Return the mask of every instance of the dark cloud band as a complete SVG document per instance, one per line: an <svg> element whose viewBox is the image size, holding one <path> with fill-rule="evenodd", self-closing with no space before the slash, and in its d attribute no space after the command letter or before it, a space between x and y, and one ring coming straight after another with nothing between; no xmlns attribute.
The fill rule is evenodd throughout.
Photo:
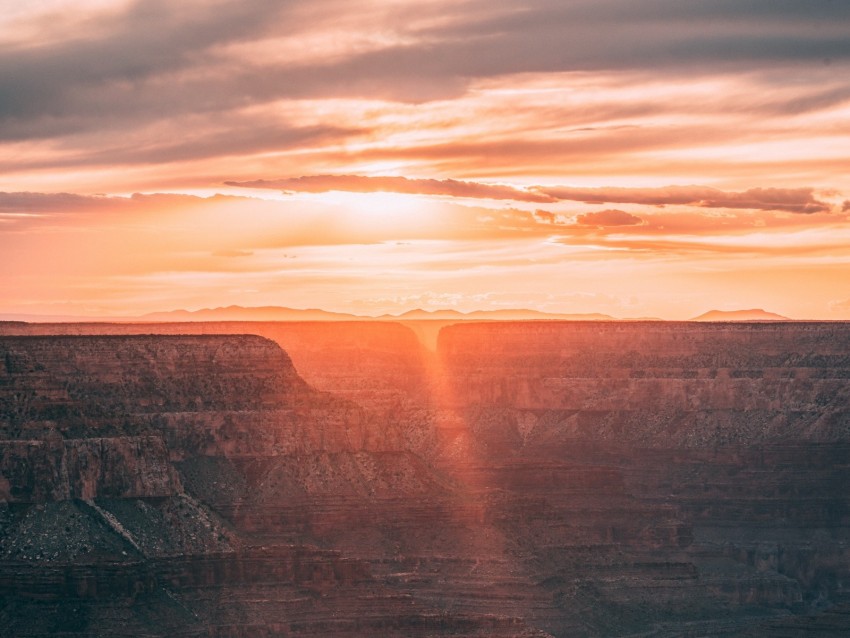
<svg viewBox="0 0 850 638"><path fill-rule="evenodd" d="M781 189L775 188L754 188L739 192L731 192L703 186L672 186L660 188L609 188L535 187L525 190L508 186L456 180L412 179L398 176L376 177L353 175L315 175L301 177L226 183L231 186L280 190L286 192L301 192L318 193L331 191L366 192L386 192L546 203L572 201L594 204L622 203L655 206L678 205L705 208L719 208L779 211L807 214L831 211L830 205L816 198L812 188ZM640 217L628 222L620 215L615 222L600 225L617 225L640 222ZM602 211L606 214L628 214L621 211Z"/></svg>
<svg viewBox="0 0 850 638"><path fill-rule="evenodd" d="M312 97L377 97L414 102L462 95L471 80L517 73L581 71L637 71L657 74L708 73L726 70L769 72L803 64L808 71L830 64L850 63L850 4L836 0L694 0L650 0L638 3L628 0L498 2L477 0L460 3L412 3L383 18L404 44L391 43L370 50L309 61L247 60L229 55L227 47L277 39L285 41L355 16L352 4L328 0L317 13L307 2L270 0L230 0L208 4L137 0L121 12L88 21L87 32L29 47L0 42L0 140L70 135L108 125L136 126L192 113L227 113L249 104L264 104L280 99Z"/></svg>
<svg viewBox="0 0 850 638"><path fill-rule="evenodd" d="M438 195L482 199L510 200L540 203L553 203L557 201L555 197L544 193L527 191L508 186L487 184L449 179L442 180L428 179L411 179L399 176L375 177L352 175L316 175L274 180L260 180L244 182L226 182L231 186L270 189L294 192L320 193L334 190L365 193L372 192L390 192L410 194Z"/></svg>
<svg viewBox="0 0 850 638"><path fill-rule="evenodd" d="M830 205L817 199L812 188L781 189L775 188L754 188L739 192L729 192L709 187L693 186L670 186L662 188L597 188L587 189L563 187L543 187L539 191L558 199L596 204L613 203L626 203L656 206L677 205L685 205L706 208L726 208L783 211L806 214L830 211Z"/></svg>

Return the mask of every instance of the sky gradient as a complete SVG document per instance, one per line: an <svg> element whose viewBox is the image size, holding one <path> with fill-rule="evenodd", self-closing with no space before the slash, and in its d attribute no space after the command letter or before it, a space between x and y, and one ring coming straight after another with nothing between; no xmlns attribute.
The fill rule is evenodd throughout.
<svg viewBox="0 0 850 638"><path fill-rule="evenodd" d="M838 0L540 0L505 2L491 0L271 1L0 0L0 314L128 315L178 308L276 305L378 315L417 308L473 310L523 307L563 313L601 312L620 317L689 318L710 309L762 308L795 318L850 319L850 5Z"/></svg>

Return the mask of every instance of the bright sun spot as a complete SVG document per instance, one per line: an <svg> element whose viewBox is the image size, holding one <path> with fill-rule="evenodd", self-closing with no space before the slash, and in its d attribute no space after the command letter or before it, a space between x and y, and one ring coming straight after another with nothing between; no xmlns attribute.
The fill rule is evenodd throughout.
<svg viewBox="0 0 850 638"><path fill-rule="evenodd" d="M433 225L434 221L432 215L433 209L426 196L381 192L359 193L332 191L314 195L315 200L339 208L346 222L355 228L405 231L422 230Z"/></svg>

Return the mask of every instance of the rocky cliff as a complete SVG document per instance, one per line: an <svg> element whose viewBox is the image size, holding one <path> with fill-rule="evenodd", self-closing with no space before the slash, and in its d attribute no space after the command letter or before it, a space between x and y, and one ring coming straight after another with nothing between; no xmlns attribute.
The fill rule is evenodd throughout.
<svg viewBox="0 0 850 638"><path fill-rule="evenodd" d="M676 618L701 635L737 635L761 613L792 614L820 608L846 609L850 580L850 482L850 325L825 323L763 324L579 323L457 325L446 328L440 334L438 404L457 416L455 438L464 441L467 457L474 458L486 480L504 490L501 502L523 507L523 513L501 518L511 536L527 542L525 558L560 601L565 619L578 608L607 610L596 622L598 630L616 635L640 628L681 636L685 629L670 622ZM603 524L592 551L576 559L573 507L582 500L564 488L601 467L617 476L631 501L625 506L597 487L584 492L587 511L578 518ZM848 629L847 614L833 611L820 631L839 636ZM598 560L624 563L599 577ZM526 504L530 493L544 497L545 503L535 510ZM682 571L654 572L660 564L677 564ZM804 635L806 623L793 621L793 635ZM770 630L780 632L783 622L775 621Z"/></svg>
<svg viewBox="0 0 850 638"><path fill-rule="evenodd" d="M0 322L0 335L175 335L261 335L276 342L290 357L298 374L315 388L367 404L372 411L396 409L400 403L425 400L425 361L431 356L417 337L417 333L434 333L446 322L409 322L403 325L391 322L346 321L332 322L264 322L229 321L223 322L32 324L17 322Z"/></svg>
<svg viewBox="0 0 850 638"><path fill-rule="evenodd" d="M442 328L436 353L428 352L404 324L354 323L105 324L3 326L0 332L148 333L254 331L278 342L250 336L0 337L0 597L0 635L45 635L61 629L71 635L456 635L654 636L845 635L848 630L850 511L850 325L833 323L717 324L554 322L459 324Z"/></svg>
<svg viewBox="0 0 850 638"><path fill-rule="evenodd" d="M320 518L350 527L370 502L443 489L429 468L394 443L393 433L350 401L315 390L301 380L286 354L267 338L244 336L133 336L9 337L0 339L0 473L0 627L2 635L222 635L408 635L485 629L499 635L518 635L524 626L518 618L458 614L414 600L372 576L369 562L318 545ZM297 510L313 505L316 520Z"/></svg>

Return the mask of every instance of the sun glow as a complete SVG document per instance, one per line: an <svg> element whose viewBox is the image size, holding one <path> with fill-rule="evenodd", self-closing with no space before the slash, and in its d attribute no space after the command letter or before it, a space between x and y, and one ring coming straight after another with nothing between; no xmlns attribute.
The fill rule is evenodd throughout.
<svg viewBox="0 0 850 638"><path fill-rule="evenodd" d="M339 210L341 224L356 230L377 231L391 231L403 234L412 234L433 230L436 222L432 215L433 210L429 203L428 198L423 196L382 192L362 193L332 191L327 193L303 195L297 197L331 206Z"/></svg>

